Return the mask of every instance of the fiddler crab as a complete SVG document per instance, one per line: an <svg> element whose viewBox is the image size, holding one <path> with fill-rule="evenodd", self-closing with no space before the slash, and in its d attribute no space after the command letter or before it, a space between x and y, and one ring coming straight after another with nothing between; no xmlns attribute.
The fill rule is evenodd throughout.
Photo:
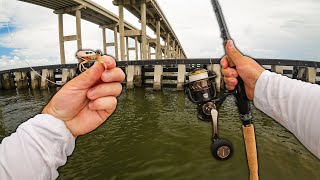
<svg viewBox="0 0 320 180"><path fill-rule="evenodd" d="M91 61L97 61L101 63L105 68L106 70L107 68L107 66L105 62L103 61L102 56L103 56L101 51L99 50L95 51L91 50L81 50L76 53L76 58L77 58L79 62L78 67L79 72L81 73L87 70L88 69L85 65L85 64L90 62Z"/></svg>

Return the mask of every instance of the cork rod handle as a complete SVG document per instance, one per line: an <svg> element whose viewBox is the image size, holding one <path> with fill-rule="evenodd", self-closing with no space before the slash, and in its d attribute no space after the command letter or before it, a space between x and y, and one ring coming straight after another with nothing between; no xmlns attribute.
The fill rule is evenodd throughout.
<svg viewBox="0 0 320 180"><path fill-rule="evenodd" d="M257 180L259 179L258 172L258 163L257 156L256 143L254 129L254 125L251 125L247 127L246 126L242 126L246 149L248 163L250 174L250 180Z"/></svg>

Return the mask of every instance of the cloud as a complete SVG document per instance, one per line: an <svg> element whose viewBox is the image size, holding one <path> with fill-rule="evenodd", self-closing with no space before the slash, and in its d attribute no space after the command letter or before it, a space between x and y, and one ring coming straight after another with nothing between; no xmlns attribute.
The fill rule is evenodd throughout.
<svg viewBox="0 0 320 180"><path fill-rule="evenodd" d="M318 51L320 35L320 23L318 19L320 15L320 2L313 0L280 0L276 1L260 0L244 0L240 1L224 0L220 1L231 35L239 49L244 53L253 57L266 58L299 59L320 61L320 51ZM0 7L0 28L5 28L7 21L12 30L12 39L8 33L0 33L0 47L13 48L9 56L0 57L0 69L26 66L25 59L33 66L60 63L58 36L58 17L53 10L14 0L2 0ZM182 0L157 0L174 30L189 58L204 58L221 57L224 53L217 21L209 0L188 1ZM96 25L82 20L83 48L92 49L102 49L102 33L100 28ZM75 16L64 15L64 35L75 35ZM67 64L77 62L74 56L77 47L76 42L65 42ZM118 8L112 4L112 0L93 0L113 13L118 14ZM125 19L136 27L140 27L138 19L125 10ZM113 32L107 31L107 42L113 42ZM148 35L154 37L154 33L148 28ZM109 52L114 56L114 48L108 48ZM129 56L134 59L135 55L132 51ZM130 46L134 46L134 41L130 40Z"/></svg>

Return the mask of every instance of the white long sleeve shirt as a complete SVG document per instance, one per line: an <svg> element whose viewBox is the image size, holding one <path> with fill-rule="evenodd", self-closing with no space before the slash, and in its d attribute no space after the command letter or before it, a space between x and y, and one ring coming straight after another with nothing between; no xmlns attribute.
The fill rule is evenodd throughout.
<svg viewBox="0 0 320 180"><path fill-rule="evenodd" d="M254 93L254 105L266 114L274 119L295 135L302 144L311 152L320 159L320 86L296 80L291 79L281 75L267 71L264 71L257 81Z"/></svg>
<svg viewBox="0 0 320 180"><path fill-rule="evenodd" d="M20 180L39 180L56 179L58 176L57 168L65 164L67 160L67 156L71 155L75 146L75 139L65 125L64 122L49 115L37 115L36 117L29 120L18 127L17 132L6 138L2 142L0 146L0 180L11 179ZM288 78L268 71L264 71L257 81L254 96L254 104L259 109L276 120L290 131L315 155L320 159L320 121L318 117L320 106L320 86L294 80Z"/></svg>
<svg viewBox="0 0 320 180"><path fill-rule="evenodd" d="M64 122L49 115L38 115L19 126L16 132L9 137L5 138L0 146L0 180L44 180L55 179L59 176L57 168L65 164L67 160L67 156L71 155L75 146L75 139L68 129L66 127Z"/></svg>

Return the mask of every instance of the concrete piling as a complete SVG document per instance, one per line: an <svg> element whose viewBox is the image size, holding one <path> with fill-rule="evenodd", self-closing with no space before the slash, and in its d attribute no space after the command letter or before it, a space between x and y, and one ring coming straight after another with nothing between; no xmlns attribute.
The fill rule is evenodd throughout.
<svg viewBox="0 0 320 180"><path fill-rule="evenodd" d="M46 80L49 78L49 70L47 69L43 69L42 71L41 84L40 89L45 90L43 89L48 89L48 84L50 83Z"/></svg>
<svg viewBox="0 0 320 180"><path fill-rule="evenodd" d="M154 72L154 82L153 89L156 90L161 90L162 86L162 82L163 66L161 65L155 65Z"/></svg>
<svg viewBox="0 0 320 180"><path fill-rule="evenodd" d="M316 78L317 72L316 68L310 67L307 68L306 81L307 81L314 84L315 82L316 84Z"/></svg>
<svg viewBox="0 0 320 180"><path fill-rule="evenodd" d="M126 68L126 83L127 89L133 89L134 87L134 77L135 67L132 65L128 66Z"/></svg>
<svg viewBox="0 0 320 180"><path fill-rule="evenodd" d="M64 69L66 68L62 69L62 76L61 85L63 86L64 85L69 81L70 77L70 73L69 69Z"/></svg>
<svg viewBox="0 0 320 180"><path fill-rule="evenodd" d="M41 81L40 76L38 76L36 72L32 71L30 71L31 84L31 88L34 89L38 89L40 85L40 79Z"/></svg>
<svg viewBox="0 0 320 180"><path fill-rule="evenodd" d="M25 72L15 72L15 77L16 85L17 89L21 89L28 88L28 80L27 76Z"/></svg>
<svg viewBox="0 0 320 180"><path fill-rule="evenodd" d="M140 66L134 66L134 86L138 87L142 87L142 67Z"/></svg>
<svg viewBox="0 0 320 180"><path fill-rule="evenodd" d="M213 68L212 66L214 72L216 73L215 84L216 82L216 88L217 92L220 92L221 90L221 86L222 82L221 84L222 79L221 68L220 64L213 64Z"/></svg>
<svg viewBox="0 0 320 180"><path fill-rule="evenodd" d="M10 77L10 73L4 73L2 77L3 77L3 85L4 89L8 90L12 88L13 88L12 83L11 84L12 78Z"/></svg>
<svg viewBox="0 0 320 180"><path fill-rule="evenodd" d="M284 69L283 66L273 65L271 67L271 71L272 71L279 74L283 74L284 73Z"/></svg>
<svg viewBox="0 0 320 180"><path fill-rule="evenodd" d="M178 70L177 85L177 90L180 91L184 90L184 85L186 78L186 65L178 65Z"/></svg>

